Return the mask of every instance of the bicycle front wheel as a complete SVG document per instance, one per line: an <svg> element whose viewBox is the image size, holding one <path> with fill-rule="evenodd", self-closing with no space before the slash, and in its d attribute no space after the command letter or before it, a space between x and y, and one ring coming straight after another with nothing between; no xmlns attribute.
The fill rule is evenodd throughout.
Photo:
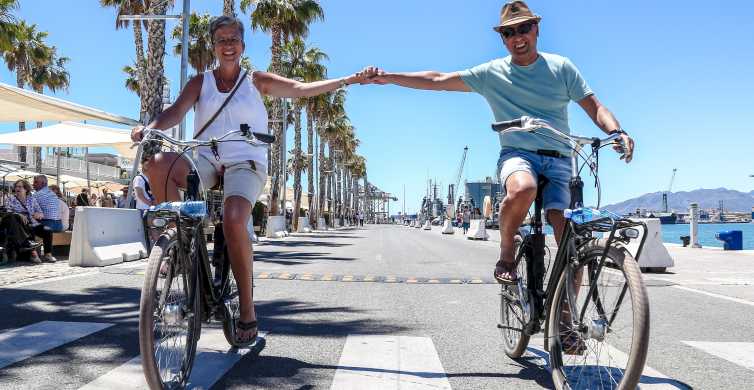
<svg viewBox="0 0 754 390"><path fill-rule="evenodd" d="M635 259L623 248L611 246L601 266L606 240L592 240L578 250L579 265L567 264L559 280L548 316L548 341L553 380L557 389L635 389L641 377L647 355L650 323L648 298L639 267Z"/></svg>
<svg viewBox="0 0 754 390"><path fill-rule="evenodd" d="M515 252L514 257L518 262L517 271L518 279L518 283L513 285L501 284L500 301L500 321L499 326L504 343L504 350L507 356L514 359L520 358L525 351L531 337L523 330L530 318L529 293L527 287L528 276L527 273L527 258L523 253L523 239L517 235L514 239Z"/></svg>
<svg viewBox="0 0 754 390"><path fill-rule="evenodd" d="M191 370L201 327L200 305L198 291L197 272L190 262L181 255L177 243L175 228L164 233L153 247L150 256L140 303L139 336L142 365L147 383L151 389L162 389L183 388L187 383Z"/></svg>

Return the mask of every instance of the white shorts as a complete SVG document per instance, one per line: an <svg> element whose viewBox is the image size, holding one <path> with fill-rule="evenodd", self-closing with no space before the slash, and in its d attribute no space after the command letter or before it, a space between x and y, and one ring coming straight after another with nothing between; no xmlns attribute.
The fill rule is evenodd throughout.
<svg viewBox="0 0 754 390"><path fill-rule="evenodd" d="M224 201L232 196L240 196L247 200L251 203L252 209L263 190L267 177L265 167L257 162L244 161L225 165L223 181L224 193ZM200 155L197 161L197 168L203 185L205 189L209 189L219 184L220 176L220 165L210 161L204 156ZM252 169L253 164L256 169Z"/></svg>

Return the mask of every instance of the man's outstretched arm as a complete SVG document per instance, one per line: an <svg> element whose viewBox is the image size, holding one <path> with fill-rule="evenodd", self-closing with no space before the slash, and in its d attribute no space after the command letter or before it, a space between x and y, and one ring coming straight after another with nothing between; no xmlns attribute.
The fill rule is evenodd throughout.
<svg viewBox="0 0 754 390"><path fill-rule="evenodd" d="M393 84L416 89L446 91L472 92L472 90L462 79L459 72L445 73L434 71L427 71L403 73L380 72L373 79L375 83L382 84Z"/></svg>

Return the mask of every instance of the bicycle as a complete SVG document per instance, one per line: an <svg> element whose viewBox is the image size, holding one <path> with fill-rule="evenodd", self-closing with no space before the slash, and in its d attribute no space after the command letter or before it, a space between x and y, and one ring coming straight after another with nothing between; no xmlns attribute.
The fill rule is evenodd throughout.
<svg viewBox="0 0 754 390"><path fill-rule="evenodd" d="M548 352L553 381L557 389L603 388L635 389L640 379L647 356L649 331L649 303L638 262L647 234L646 225L598 209L601 195L598 174L599 149L616 143L622 147L618 133L604 139L567 135L540 119L523 117L516 120L494 123L491 128L498 132L528 131L562 142L571 148L572 174L569 185L571 194L570 207L574 215L568 218L553 261L545 262L546 255L551 260L542 225L543 187L547 185L547 178L539 177L533 213L528 228L522 227L514 238L518 278L515 284L501 284L499 328L503 336L505 354L514 359L520 358L526 350L531 337L544 328L544 348ZM597 216L590 221L579 221L578 214L583 211L583 182L579 174L586 165L592 171L597 189L598 205L592 212ZM635 258L625 247L627 243L640 237L638 227L644 228ZM581 152L590 145L592 153L587 157ZM546 289L543 282L549 271ZM619 351L629 349L627 355ZM600 239L594 233L603 233ZM580 157L584 164L579 166Z"/></svg>
<svg viewBox="0 0 754 390"><path fill-rule="evenodd" d="M224 337L233 348L241 346L236 342L236 322L240 316L237 287L230 265L220 220L214 231L214 248L211 261L207 249L204 227L208 220L207 201L203 200L205 190L198 175L195 158L186 154L200 146L208 146L215 150L220 142L246 142L258 146L267 146L275 140L273 135L251 132L248 125L242 124L239 130L205 141L180 141L154 129L146 129L136 156L141 154L144 147L161 148L164 141L174 150L181 148L180 156L187 155L191 165L183 202L170 202L152 207L147 213L152 227L163 230L150 252L140 303L139 339L143 370L150 389L183 388L188 383L201 331L201 321L222 320ZM264 347L264 338L258 338L252 349L258 352ZM238 133L242 139L226 139Z"/></svg>

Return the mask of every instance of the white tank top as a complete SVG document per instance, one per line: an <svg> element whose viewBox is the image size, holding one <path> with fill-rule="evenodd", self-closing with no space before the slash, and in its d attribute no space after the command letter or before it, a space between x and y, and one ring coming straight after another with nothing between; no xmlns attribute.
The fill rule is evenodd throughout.
<svg viewBox="0 0 754 390"><path fill-rule="evenodd" d="M268 133L268 115L261 96L253 83L253 73L250 73L228 103L209 126L198 138L205 141L213 137L220 137L232 130L239 130L240 124L247 123L253 132ZM199 154L209 160L218 170L221 165L227 165L250 160L254 160L261 172L266 172L268 147L251 145L245 142L220 142L218 148L219 162L209 147L199 147ZM203 82L199 98L195 106L194 135L200 130L223 103L229 94L220 92L217 88L215 79L212 71L208 71L203 74ZM239 134L224 139L243 139Z"/></svg>

